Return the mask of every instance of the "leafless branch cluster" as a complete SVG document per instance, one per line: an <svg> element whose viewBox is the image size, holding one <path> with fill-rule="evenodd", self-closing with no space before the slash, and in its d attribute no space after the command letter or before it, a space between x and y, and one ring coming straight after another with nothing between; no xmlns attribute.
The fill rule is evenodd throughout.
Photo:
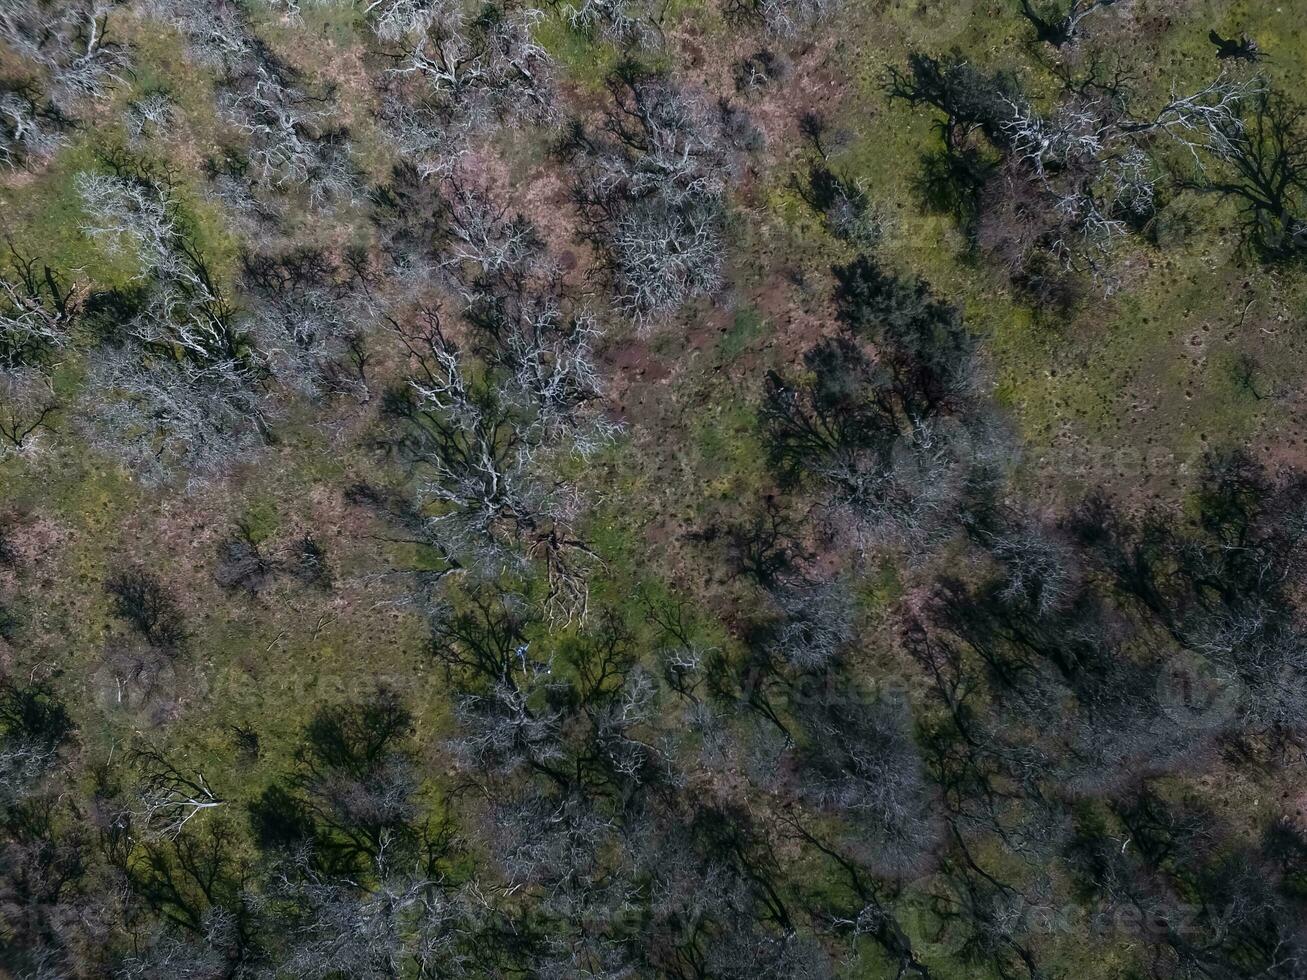
<svg viewBox="0 0 1307 980"><path fill-rule="evenodd" d="M0 165L15 167L27 161L45 159L65 142L64 131L75 124L88 102L104 99L114 84L120 82L130 63L126 49L108 38L108 23L115 4L110 0L77 0L71 3L58 3L47 0L5 0L0 5L0 42L12 55L19 70L9 69L0 84Z"/></svg>
<svg viewBox="0 0 1307 980"><path fill-rule="evenodd" d="M80 299L73 288L51 269L21 251L9 240L6 266L0 272L0 459L13 455L30 455L41 448L41 437L58 407L49 375L53 358L72 344L74 327L80 308Z"/></svg>
<svg viewBox="0 0 1307 980"><path fill-rule="evenodd" d="M778 654L795 667L805 670L820 669L841 653L854 639L853 598L843 584L837 581L830 583L788 583L773 590L773 597L782 617L772 642Z"/></svg>
<svg viewBox="0 0 1307 980"><path fill-rule="evenodd" d="M475 13L456 3L399 2L372 5L374 30L391 48L392 67L388 70L383 89L383 114L401 142L435 149L443 139L449 145L493 121L510 119L522 122L548 121L554 112L548 54L533 40L533 31L543 14L533 7L487 7Z"/></svg>
<svg viewBox="0 0 1307 980"><path fill-rule="evenodd" d="M1006 603L1028 603L1041 616L1050 616L1073 600L1079 582L1073 554L1069 546L1055 534L1033 521L1013 522L999 532L986 535L991 553L1003 568L1005 581L999 595Z"/></svg>
<svg viewBox="0 0 1307 980"><path fill-rule="evenodd" d="M309 186L311 203L319 206L347 193L354 181L348 152L341 144L345 135L328 127L330 112L325 98L311 96L294 83L294 74L284 65L264 63L253 66L248 74L233 80L220 99L221 109L249 140L250 176L256 187L278 189L299 185Z"/></svg>
<svg viewBox="0 0 1307 980"><path fill-rule="evenodd" d="M1126 82L1118 78L1109 82L1092 81L1072 89L1047 113L1041 113L1022 99L1007 97L1009 116L1000 122L1000 139L1015 180L1030 182L1039 189L1058 231L1048 235L1051 250L1070 268L1083 261L1098 270L1121 236L1152 219L1161 171L1154 157L1162 140L1198 159L1201 150L1239 121L1239 107L1258 90L1260 83L1221 78L1189 95L1175 95L1151 117L1135 116Z"/></svg>
<svg viewBox="0 0 1307 980"><path fill-rule="evenodd" d="M240 176L257 191L281 191L306 186L312 206L324 207L348 196L358 182L346 131L332 124L335 94L331 89L313 93L306 88L301 72L281 58L257 35L240 5L198 3L193 0L155 0L153 9L183 33L192 54L218 71L218 104L221 114L246 139L247 149Z"/></svg>
<svg viewBox="0 0 1307 980"><path fill-rule="evenodd" d="M586 591L582 572L594 559L573 528L585 506L579 491L550 473L570 457L588 458L611 442L618 427L606 419L600 406L601 384L593 353L602 331L598 319L560 284L560 276L534 226L459 177L435 183L409 168L384 190L383 235L392 239L403 279L411 262L418 310L413 316L389 316L416 370L405 393L387 401L399 448L419 476L419 507L439 509L429 528L463 569L493 576L504 569L525 570L528 559L539 558L550 582L551 607L565 619L584 611ZM433 277L444 285L456 317L420 297ZM436 218L413 221L416 201L424 201Z"/></svg>
<svg viewBox="0 0 1307 980"><path fill-rule="evenodd" d="M341 263L323 250L303 246L279 255L247 254L242 257L243 284L252 301L248 328L274 376L286 387L313 398L328 393L347 394L364 402L370 397L367 375L368 352L365 331L378 314L380 302L370 288L367 254L351 251Z"/></svg>
<svg viewBox="0 0 1307 980"><path fill-rule="evenodd" d="M618 71L608 82L613 101L603 131L592 136L578 130L571 147L580 168L573 189L590 237L602 248L612 279L617 309L643 323L671 312L690 297L710 293L720 284L725 181L731 164L719 141L722 137L708 109L694 96L661 79L628 69Z"/></svg>
<svg viewBox="0 0 1307 980"><path fill-rule="evenodd" d="M1181 187L1226 198L1238 204L1243 216L1245 243L1262 259L1274 261L1295 260L1307 252L1307 116L1300 105L1282 93L1265 89L1248 93L1234 112L1207 119L1207 138L1196 155L1192 173L1181 177Z"/></svg>
<svg viewBox="0 0 1307 980"><path fill-rule="evenodd" d="M0 163L7 167L15 167L30 159L42 160L57 150L66 140L63 131L73 122L55 106L44 98L33 81L0 80Z"/></svg>
<svg viewBox="0 0 1307 980"><path fill-rule="evenodd" d="M7 738L0 748L0 807L7 807L23 801L37 782L49 772L57 754L57 745L34 739Z"/></svg>
<svg viewBox="0 0 1307 980"><path fill-rule="evenodd" d="M31 456L39 452L43 445L42 435L50 429L50 421L60 407L49 378L39 370L21 369L0 370L0 460L13 456Z"/></svg>
<svg viewBox="0 0 1307 980"><path fill-rule="evenodd" d="M998 431L979 407L974 342L968 337L956 310L930 296L924 284L897 280L863 257L836 270L844 334L821 342L804 356L813 381L790 380L774 373L768 377L761 416L771 439L772 458L784 480L817 479L826 490L827 506L840 532L867 548L895 543L916 551L956 532L957 505L968 484L995 466L1002 453Z"/></svg>
<svg viewBox="0 0 1307 980"><path fill-rule="evenodd" d="M832 16L839 6L839 0L727 0L725 10L728 17L747 23L760 23L769 34L782 38L798 37L811 30L818 24Z"/></svg>
<svg viewBox="0 0 1307 980"><path fill-rule="evenodd" d="M1038 6L1030 0L1020 0L1020 12L1035 29L1037 40L1060 48L1077 42L1081 36L1083 22L1095 14L1123 0L1057 0L1051 6L1045 2Z"/></svg>
<svg viewBox="0 0 1307 980"><path fill-rule="evenodd" d="M264 407L261 385L267 358L251 344L186 227L173 193L166 183L147 174L121 170L116 173L81 173L76 181L88 219L86 231L112 252L124 253L139 263L146 298L116 343L101 349L92 364L86 407L91 441L121 454L126 464L145 479L167 480L178 466L195 478L213 475L261 442Z"/></svg>
<svg viewBox="0 0 1307 980"><path fill-rule="evenodd" d="M402 159L416 168L423 178L453 176L466 152L470 127L458 125L430 99L408 96L402 83L387 82L381 90L380 118L392 146Z"/></svg>
<svg viewBox="0 0 1307 980"><path fill-rule="evenodd" d="M363 9L379 39L388 42L406 41L424 33L441 21L458 15L459 5L445 0L368 0Z"/></svg>
<svg viewBox="0 0 1307 980"><path fill-rule="evenodd" d="M394 867L401 859L390 853L398 848L385 838L368 874L351 878L324 873L305 850L292 854L271 882L270 894L260 902L294 910L286 919L282 942L287 954L281 966L288 976L308 978L336 974L358 977L397 976L414 963L425 974L452 978L470 975L471 965L460 944L481 925L482 914L471 891L450 888L425 874L423 868Z"/></svg>
<svg viewBox="0 0 1307 980"><path fill-rule="evenodd" d="M904 705L887 701L863 701L850 698L811 710L804 724L810 745L796 771L797 792L814 806L842 814L856 828L851 844L867 864L884 872L900 872L913 867L932 846L935 833L931 826L934 801L919 750L911 736L911 716Z"/></svg>
<svg viewBox="0 0 1307 980"><path fill-rule="evenodd" d="M129 137L135 144L150 137L166 134L177 120L178 116L174 102L165 91L153 91L131 102L127 107L125 114Z"/></svg>
<svg viewBox="0 0 1307 980"><path fill-rule="evenodd" d="M532 38L542 13L537 9L512 5L473 9L464 3L429 0L376 0L364 9L391 65L378 80L381 122L394 150L425 177L454 175L472 139L495 122L540 123L553 118L554 100L548 55Z"/></svg>
<svg viewBox="0 0 1307 980"><path fill-rule="evenodd" d="M526 338L517 355L529 382L545 382L525 389L516 375L477 359L452 342L435 311L423 310L417 328L399 328L418 371L402 408L395 407L405 423L401 446L417 470L420 505L439 509L431 521L432 536L463 566L488 577L509 569L525 571L524 561L539 559L549 575L551 605L564 620L584 613L587 597L584 571L594 557L572 528L583 506L578 492L550 475L550 465L566 454L587 449L603 440L601 429L591 442L571 440L567 432L578 419L556 413L552 397L578 388L574 365L588 365L588 326L556 320L545 327L557 326L563 360L554 363L554 353L537 339Z"/></svg>
<svg viewBox="0 0 1307 980"><path fill-rule="evenodd" d="M588 37L603 39L615 43L655 48L664 42L662 26L666 10L643 0L575 0L564 5L562 10L571 29Z"/></svg>
<svg viewBox="0 0 1307 980"><path fill-rule="evenodd" d="M48 80L48 95L61 111L72 114L83 100L104 98L111 86L122 81L122 74L130 63L124 47L109 39L107 26L116 5L112 0L76 0L70 3L57 3L46 0L5 0L0 6L0 42L29 64L39 69Z"/></svg>
<svg viewBox="0 0 1307 980"><path fill-rule="evenodd" d="M24 253L10 239L6 264L0 271L0 368L11 369L44 363L53 355L69 346L72 340L71 332L79 307L75 290L48 266L40 265L35 258Z"/></svg>
<svg viewBox="0 0 1307 980"><path fill-rule="evenodd" d="M224 806L226 801L217 795L202 772L180 770L155 749L142 749L135 758L141 769L142 780L137 790L137 808L131 813L145 835L155 838L176 839L196 817Z"/></svg>

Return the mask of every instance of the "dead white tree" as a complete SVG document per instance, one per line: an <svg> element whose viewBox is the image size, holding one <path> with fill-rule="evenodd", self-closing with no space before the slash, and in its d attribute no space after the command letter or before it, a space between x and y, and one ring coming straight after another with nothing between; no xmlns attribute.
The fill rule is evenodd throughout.
<svg viewBox="0 0 1307 980"><path fill-rule="evenodd" d="M911 713L898 701L872 701L848 697L829 703L804 706L802 720L811 740L807 748L794 750L799 758L793 768L795 790L813 806L842 815L852 825L849 841L866 864L894 874L917 866L935 838L933 822L934 797L919 750L911 735Z"/></svg>
<svg viewBox="0 0 1307 980"><path fill-rule="evenodd" d="M394 149L402 159L414 165L423 179L453 176L469 149L468 143L473 127L466 121L452 114L437 102L422 94L412 97L405 96L401 86L391 84L381 87L379 117L384 131Z"/></svg>
<svg viewBox="0 0 1307 980"><path fill-rule="evenodd" d="M71 343L70 332L79 310L76 290L47 265L40 264L36 258L21 251L13 241L9 239L7 261L0 271L0 369L12 369L41 363Z"/></svg>
<svg viewBox="0 0 1307 980"><path fill-rule="evenodd" d="M137 277L153 286L151 301L132 325L132 331L141 344L170 349L207 367L227 363L231 371L240 373L250 352L242 350L242 340L233 322L233 312L220 292L204 260L179 225L177 204L169 187L144 175L123 175L82 172L74 179L89 220L82 228L114 254L129 253L142 267Z"/></svg>
<svg viewBox="0 0 1307 980"><path fill-rule="evenodd" d="M1031 183L1040 193L1059 225L1053 248L1068 269L1083 263L1110 282L1104 266L1119 239L1152 216L1160 171L1152 156L1169 145L1200 159L1200 151L1238 122L1241 104L1261 89L1257 80L1237 80L1222 76L1191 94L1176 93L1150 117L1135 116L1120 82L1085 84L1069 91L1068 97L1044 113L1017 97L1003 97L1009 115L998 123L1003 149L1015 178Z"/></svg>
<svg viewBox="0 0 1307 980"><path fill-rule="evenodd" d="M208 67L223 71L238 65L251 56L254 43L246 12L240 5L231 3L213 3L206 0L145 0L144 11L160 18L182 34L186 41L188 55Z"/></svg>
<svg viewBox="0 0 1307 980"><path fill-rule="evenodd" d="M108 21L114 5L102 0L70 5L64 16L68 38L66 54L51 67L52 84L51 94L56 104L71 111L81 99L101 100L107 97L112 86L123 82L123 73L129 68L130 62L123 48L108 39Z"/></svg>
<svg viewBox="0 0 1307 980"><path fill-rule="evenodd" d="M155 135L167 135L178 118L174 102L165 92L155 91L129 103L124 114L130 139L134 144Z"/></svg>
<svg viewBox="0 0 1307 980"><path fill-rule="evenodd" d="M230 361L206 365L145 353L134 347L108 347L98 352L89 374L80 428L87 441L148 484L166 483L183 474L190 484L199 485L222 474L238 463L253 456L265 443L263 432L268 413L267 402Z"/></svg>
<svg viewBox="0 0 1307 980"><path fill-rule="evenodd" d="M71 121L45 98L31 81L0 80L0 165L14 169L28 161L46 159L68 140L63 131Z"/></svg>
<svg viewBox="0 0 1307 980"><path fill-rule="evenodd" d="M422 81L432 101L449 116L475 127L497 119L510 118L536 122L550 118L554 110L547 52L535 41L532 33L544 14L539 10L527 7L499 13L496 17L465 21L458 11L434 19L406 43L389 73L394 77L410 76Z"/></svg>
<svg viewBox="0 0 1307 980"><path fill-rule="evenodd" d="M388 42L397 42L411 39L428 31L438 23L458 16L460 5L450 0L369 0L363 9L379 39Z"/></svg>
<svg viewBox="0 0 1307 980"><path fill-rule="evenodd" d="M278 967L287 976L308 978L335 975L377 978L400 975L415 963L424 975L456 978L472 975L466 943L478 930L486 908L478 898L475 882L455 888L420 866L409 867L400 856L402 849L388 832L382 832L379 851L365 874L329 874L317 867L309 850L299 850L271 871L267 904L278 914L280 955Z"/></svg>
<svg viewBox="0 0 1307 980"><path fill-rule="evenodd" d="M545 346L524 337L518 351L518 371L509 374L502 363L482 362L450 340L436 311L422 310L415 328L395 324L417 370L410 382L411 399L401 409L399 445L418 472L417 496L422 507L438 511L429 521L431 536L458 558L462 568L486 575L527 570L530 559L538 559L549 577L551 613L565 620L584 615L588 599L587 570L597 559L572 528L584 505L578 491L549 473L563 455L595 449L605 439L606 429L596 414L588 425L581 406L571 415L560 414L557 398L561 392L579 393L592 375L588 366L577 374L589 338L574 333L561 359Z"/></svg>
<svg viewBox="0 0 1307 980"><path fill-rule="evenodd" d="M352 162L347 132L332 123L335 93L329 88L317 93L305 87L301 73L277 55L256 33L246 11L236 4L206 4L191 0L152 0L152 8L185 35L191 53L218 73L218 105L222 117L247 139L249 171L241 176L256 192L281 191L307 186L311 205L323 208L351 194L357 183L357 169ZM239 204L239 193L226 195Z"/></svg>
<svg viewBox="0 0 1307 980"><path fill-rule="evenodd" d="M41 70L48 82L48 96L61 112L75 113L82 101L104 99L113 85L122 81L122 73L130 66L124 47L109 40L108 22L115 5L105 0L73 0L67 3L51 3L44 0L3 0L0 4L0 39L14 54Z"/></svg>
<svg viewBox="0 0 1307 980"><path fill-rule="evenodd" d="M609 83L614 101L603 136L579 138L576 153L580 167L573 189L590 235L603 250L613 281L616 308L641 323L669 313L691 296L708 294L720 285L725 184L730 164L719 143L720 135L705 104L662 79L626 74L615 76Z"/></svg>
<svg viewBox="0 0 1307 980"><path fill-rule="evenodd" d="M185 772L172 765L156 749L144 749L137 753L137 763L143 770L142 781L137 789L137 809L132 811L133 818L139 821L145 836L157 839L175 840L192 820L201 814L224 806L227 802L217 795L202 772L196 770Z"/></svg>
<svg viewBox="0 0 1307 980"><path fill-rule="evenodd" d="M30 457L40 452L43 445L42 437L50 428L51 420L60 407L48 378L43 373L30 369L0 371L0 462L9 456Z"/></svg>
<svg viewBox="0 0 1307 980"><path fill-rule="evenodd" d="M187 470L193 480L211 477L261 443L266 421L266 402L261 388L267 371L266 354L254 345L211 274L205 258L183 230L176 202L169 187L146 174L79 174L75 180L88 216L86 231L113 252L130 254L140 265L139 279L148 287L147 301L128 325L123 344L101 349L91 368L86 405L87 435L92 443L115 453L142 478L155 482L168 479L176 468Z"/></svg>
<svg viewBox="0 0 1307 980"><path fill-rule="evenodd" d="M37 784L54 766L58 751L58 745L37 739L10 736L0 741L0 806L7 807L22 802Z"/></svg>
<svg viewBox="0 0 1307 980"><path fill-rule="evenodd" d="M531 222L498 203L486 192L457 179L446 181L444 198L449 220L449 239L441 264L451 275L465 302L470 304L488 291L504 286L512 288L517 284L542 283L551 271L542 239Z"/></svg>
<svg viewBox="0 0 1307 980"><path fill-rule="evenodd" d="M517 659L482 693L464 693L456 701L457 735L449 742L458 764L470 772L487 772L505 776L556 762L563 757L562 734L563 711L547 705L549 688L562 689L551 677L553 670L552 660L537 660L530 655L528 644L519 646Z"/></svg>
<svg viewBox="0 0 1307 980"><path fill-rule="evenodd" d="M627 43L650 47L663 43L660 22L662 13L634 0L579 0L564 6L563 11L571 28L579 33L619 43Z"/></svg>
<svg viewBox="0 0 1307 980"><path fill-rule="evenodd" d="M726 7L727 16L746 23L760 23L769 34L782 38L793 38L803 34L831 16L838 8L839 0L728 0Z"/></svg>
<svg viewBox="0 0 1307 980"><path fill-rule="evenodd" d="M250 179L257 188L282 190L295 186L308 185L312 202L320 205L347 193L354 184L354 170L348 154L348 143L342 132L330 128L332 103L329 97L311 95L294 82L294 74L285 66L264 60L231 77L220 94L219 105L225 116L249 141Z"/></svg>
<svg viewBox="0 0 1307 980"><path fill-rule="evenodd" d="M780 587L772 592L772 598L782 616L770 645L781 657L800 670L821 670L845 650L854 639L854 601L846 586L840 581L825 583L797 583Z"/></svg>
<svg viewBox="0 0 1307 980"><path fill-rule="evenodd" d="M348 394L365 401L370 396L365 371L367 358L363 332L380 312L378 299L352 279L339 264L322 250L304 247L276 255L243 255L243 283L251 309L246 326L272 374L286 387L312 398L329 392Z"/></svg>
<svg viewBox="0 0 1307 980"><path fill-rule="evenodd" d="M1046 12L1039 9L1029 0L1020 0L1021 13L1035 29L1037 40L1054 45L1059 48L1075 42L1080 38L1083 22L1096 13L1122 2L1122 0L1057 0L1052 11Z"/></svg>

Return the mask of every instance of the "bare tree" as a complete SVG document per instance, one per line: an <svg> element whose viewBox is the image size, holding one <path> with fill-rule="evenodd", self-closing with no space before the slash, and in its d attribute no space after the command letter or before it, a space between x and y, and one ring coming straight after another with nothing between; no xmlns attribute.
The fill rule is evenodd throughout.
<svg viewBox="0 0 1307 980"><path fill-rule="evenodd" d="M1217 48L1216 55L1220 61L1235 60L1251 62L1257 62L1264 57L1260 51L1258 43L1246 34L1242 34L1237 38L1224 38L1216 30L1210 30L1208 36L1210 41Z"/></svg>
<svg viewBox="0 0 1307 980"><path fill-rule="evenodd" d="M801 670L820 670L841 654L854 638L854 607L852 597L841 582L802 584L781 587L773 592L773 598L784 617L776 630L772 643L780 655L793 666Z"/></svg>
<svg viewBox="0 0 1307 980"><path fill-rule="evenodd" d="M143 833L149 838L176 839L196 816L223 807L226 801L216 794L201 771L186 772L172 765L156 749L141 749L136 756L136 761L142 772L142 780L137 791L137 808L132 815L140 820Z"/></svg>
<svg viewBox="0 0 1307 980"><path fill-rule="evenodd" d="M810 378L792 381L774 372L767 376L761 413L773 464L784 485L815 479L825 488L827 505L840 531L865 544L894 542L919 550L954 531L958 501L969 480L978 479L996 462L997 431L975 406L976 368L973 343L955 310L933 298L924 283L899 280L865 258L836 269L838 304L845 331L816 345L803 356ZM875 344L874 358L865 345Z"/></svg>
<svg viewBox="0 0 1307 980"><path fill-rule="evenodd" d="M474 975L473 935L481 928L483 915L472 892L453 888L419 868L406 870L388 845L377 856L366 878L330 875L316 867L310 854L300 852L273 872L270 896L284 911L280 918L278 944L283 951L278 966L288 976L308 978L332 974L361 978L390 978L413 966L424 976L457 977Z"/></svg>
<svg viewBox="0 0 1307 980"><path fill-rule="evenodd" d="M364 874L390 851L396 860L426 863L431 872L446 846L437 826L431 834L418 801L419 777L411 744L412 716L394 691L378 685L362 699L345 704L320 707L306 728L290 785L295 792L293 796L274 786L262 797L261 819L277 830L278 839L270 842L294 848L308 841L322 854L323 866Z"/></svg>
<svg viewBox="0 0 1307 980"><path fill-rule="evenodd" d="M561 728L564 713L557 708L536 706L543 700L547 703L549 690L562 690L557 682L551 680L552 660L540 661L530 655L529 645L524 643L517 650L515 663L506 666L502 675L491 682L484 693L465 693L459 697L456 708L460 731L452 744L456 757L468 772L486 771L504 775L528 769L546 770L564 757Z"/></svg>
<svg viewBox="0 0 1307 980"><path fill-rule="evenodd" d="M12 456L29 457L39 452L43 445L43 434L53 431L51 421L60 407L48 379L39 372L25 369L0 372L0 460Z"/></svg>
<svg viewBox="0 0 1307 980"><path fill-rule="evenodd" d="M401 158L415 167L423 179L453 176L468 150L468 142L474 127L457 118L437 100L421 95L406 95L401 84L387 83L380 88L380 118L386 135Z"/></svg>
<svg viewBox="0 0 1307 980"><path fill-rule="evenodd" d="M249 177L258 189L284 190L296 186L308 186L312 205L323 206L348 195L356 183L355 170L349 157L347 132L330 126L332 94L312 95L300 88L297 71L267 53L230 75L220 98L220 110L249 139Z"/></svg>
<svg viewBox="0 0 1307 980"><path fill-rule="evenodd" d="M243 179L257 192L284 192L297 187L307 188L311 205L324 208L351 196L359 177L351 158L348 132L332 123L335 93L332 87L310 92L300 71L276 54L255 31L246 9L234 4L208 5L188 0L152 0L154 9L183 33L193 54L218 71L218 106L222 116L246 138L249 147ZM239 202L241 188L228 196Z"/></svg>
<svg viewBox="0 0 1307 980"><path fill-rule="evenodd" d="M1247 90L1235 111L1207 120L1208 134L1195 175L1181 179L1184 187L1234 200L1243 210L1246 242L1262 257L1273 260L1293 259L1307 251L1307 127L1302 109L1278 92Z"/></svg>
<svg viewBox="0 0 1307 980"><path fill-rule="evenodd" d="M57 104L73 107L81 99L104 99L112 85L123 81L122 74L130 65L124 48L108 39L108 23L114 4L105 0L85 1L66 10L64 23L68 25L69 42L67 53L52 70L53 85L52 94Z"/></svg>
<svg viewBox="0 0 1307 980"><path fill-rule="evenodd" d="M136 143L153 136L166 135L177 120L178 115L175 104L170 96L164 91L152 91L140 98L129 103L124 113L130 138Z"/></svg>
<svg viewBox="0 0 1307 980"><path fill-rule="evenodd" d="M660 40L659 25L639 5L628 0L581 0L568 4L564 9L569 25L577 32L590 36L597 36L617 42L631 41L642 44L648 44Z"/></svg>
<svg viewBox="0 0 1307 980"><path fill-rule="evenodd" d="M146 11L160 17L181 33L185 39L189 55L207 66L224 71L238 65L250 56L255 43L246 10L237 4L203 2L199 0L148 0L145 6Z"/></svg>
<svg viewBox="0 0 1307 980"><path fill-rule="evenodd" d="M51 431L51 421L59 406L48 374L53 357L70 346L81 303L73 288L48 266L38 265L36 258L24 255L10 239L7 265L0 273L0 458L29 455L41 449L43 433Z"/></svg>
<svg viewBox="0 0 1307 980"><path fill-rule="evenodd" d="M585 446L560 438L559 423L547 398L559 388L553 384L523 390L515 379L496 373L489 385L467 371L468 356L448 337L436 311L424 310L416 330L395 325L419 370L402 401L391 402L392 415L405 424L398 446L417 468L421 503L442 508L429 524L433 538L464 566L487 576L504 569L522 569L525 558L540 558L550 581L551 604L565 619L584 611L586 598L583 570L594 557L571 528L582 503L573 489L550 479L542 468L552 458ZM565 362L544 374L535 369L530 376L538 380L571 371ZM544 349L529 347L524 353L539 365L548 355Z"/></svg>
<svg viewBox="0 0 1307 980"><path fill-rule="evenodd" d="M668 314L690 297L714 291L720 280L725 179L729 162L717 142L716 125L703 103L661 78L644 75L629 66L616 72L607 83L613 102L602 137L575 136L572 151L584 166L573 187L591 238L603 249L613 281L616 307L640 322Z"/></svg>
<svg viewBox="0 0 1307 980"><path fill-rule="evenodd" d="M884 233L885 218L872 202L862 184L852 182L838 176L822 162L810 166L806 180L795 179L791 182L811 208L823 218L829 231L838 238L846 241L861 251L870 251L879 243Z"/></svg>
<svg viewBox="0 0 1307 980"><path fill-rule="evenodd" d="M408 27L401 35L396 28L396 65L389 70L392 76L409 76L421 81L436 106L451 118L475 127L503 117L542 122L553 112L548 66L551 60L533 37L533 29L544 14L535 8L493 9L490 14L474 19L466 18L461 8L451 6L437 12L426 4L394 3L388 10L414 10L400 20Z"/></svg>
<svg viewBox="0 0 1307 980"><path fill-rule="evenodd" d="M239 949L238 927L231 913L221 908L210 908L204 916L198 932L176 927L165 927L144 942L145 948L123 959L118 965L114 976L129 980L147 980L164 975L191 980L200 980L223 975L231 976L235 980L249 980L258 975L258 968L251 963L229 962L233 949Z"/></svg>
<svg viewBox="0 0 1307 980"><path fill-rule="evenodd" d="M378 301L360 275L358 265L344 265L320 249L299 247L278 255L245 253L242 257L243 282L252 299L249 330L255 343L265 354L268 368L283 385L309 396L331 392L351 395L365 402L369 396L366 374L365 331L377 314ZM366 277L366 256L357 256L364 273Z"/></svg>
<svg viewBox="0 0 1307 980"><path fill-rule="evenodd" d="M425 33L437 23L457 12L457 5L439 0L368 0L363 9L370 21L374 31L381 40L389 42L404 41Z"/></svg>
<svg viewBox="0 0 1307 980"><path fill-rule="evenodd" d="M194 483L212 479L255 453L264 443L263 425L268 409L261 393L250 387L246 376L227 362L204 366L188 362L174 362L127 348L103 348L97 355L89 373L83 432L91 444L115 458L145 482L166 483L181 473Z"/></svg>
<svg viewBox="0 0 1307 980"><path fill-rule="evenodd" d="M61 708L50 701L48 693L37 687L18 688L5 680L0 690L0 720L3 724L3 737L0 741L0 813L19 804L27 798L41 780L50 772L60 748L71 726Z"/></svg>
<svg viewBox="0 0 1307 980"><path fill-rule="evenodd" d="M1075 600L1079 585L1079 578L1075 555L1067 542L1037 522L1018 516L994 528L971 525L968 529L1002 567L1005 580L999 594L1003 601L1031 606L1040 617L1049 616Z"/></svg>
<svg viewBox="0 0 1307 980"><path fill-rule="evenodd" d="M0 81L0 164L10 168L47 158L67 141L63 131L71 124L71 120L41 94L35 83L29 80L17 81L6 79Z"/></svg>
<svg viewBox="0 0 1307 980"><path fill-rule="evenodd" d="M261 384L266 371L266 355L255 347L237 322L236 312L214 281L205 259L185 232L179 209L168 186L147 174L127 171L116 174L81 173L75 180L90 219L85 229L112 251L128 253L139 262L148 293L143 309L130 322L124 344L102 349L91 367L91 391L102 394L90 400L88 436L97 444L121 452L126 464L147 480L167 480L178 466L200 479L217 473L260 444L266 409Z"/></svg>
<svg viewBox="0 0 1307 980"><path fill-rule="evenodd" d="M768 33L779 37L790 38L803 34L831 16L839 8L838 0L727 0L725 11L728 17L748 23L761 23Z"/></svg>
<svg viewBox="0 0 1307 980"><path fill-rule="evenodd" d="M108 22L115 5L109 0L76 0L70 3L52 3L47 0L8 0L0 9L0 39L21 57L43 69L49 80L49 94L54 104L63 112L73 113L83 99L103 99L113 84L122 81L121 74L129 64L124 48L108 39Z"/></svg>
<svg viewBox="0 0 1307 980"><path fill-rule="evenodd" d="M1073 43L1079 39L1083 22L1092 15L1108 7L1116 5L1122 0L1056 0L1049 12L1047 4L1043 4L1043 9L1036 7L1032 0L1020 0L1021 13L1034 28L1037 40L1060 48Z"/></svg>
<svg viewBox="0 0 1307 980"><path fill-rule="evenodd" d="M8 254L5 267L0 272L0 368L9 369L40 364L71 343L70 332L79 310L79 302L73 287L48 266L39 264L35 257L24 254L12 240L7 240Z"/></svg>
<svg viewBox="0 0 1307 980"><path fill-rule="evenodd" d="M527 573L532 559L539 559L550 584L550 608L567 619L585 608L585 573L595 558L573 529L586 503L577 490L552 476L553 465L569 456L589 457L611 443L620 428L605 417L601 404L602 384L594 362L601 329L598 319L559 288L558 273L533 225L497 205L487 194L458 179L450 179L434 204L441 209L439 233L430 245L437 268L462 309L460 318L452 322L437 309L421 304L409 322L388 318L409 354L413 372L406 390L388 399L386 413L396 425L393 444L415 469L419 507L432 515L422 534L463 574ZM398 188L385 199L401 204ZM425 225L420 230L424 242L431 231Z"/></svg>
<svg viewBox="0 0 1307 980"><path fill-rule="evenodd" d="M1220 78L1188 95L1175 94L1151 116L1136 116L1122 80L1090 78L1086 83L1068 86L1063 99L1045 116L1020 99L1006 97L1009 115L999 123L1001 147L1015 176L1039 188L1056 231L1049 235L1051 249L1069 268L1084 260L1096 272L1123 234L1146 223L1153 214L1160 171L1151 158L1161 140L1196 158L1213 134L1238 125L1240 105L1260 84Z"/></svg>

